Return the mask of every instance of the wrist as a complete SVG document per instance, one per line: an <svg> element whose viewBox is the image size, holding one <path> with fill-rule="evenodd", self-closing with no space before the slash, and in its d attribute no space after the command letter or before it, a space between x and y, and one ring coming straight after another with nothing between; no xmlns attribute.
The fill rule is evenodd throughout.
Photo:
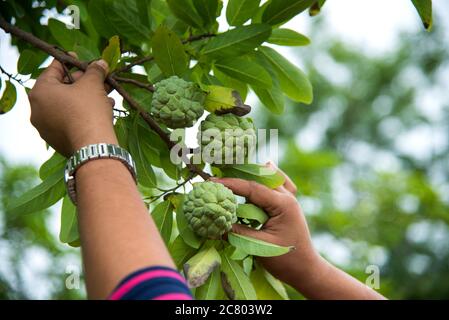
<svg viewBox="0 0 449 320"><path fill-rule="evenodd" d="M91 131L85 132L73 137L71 140L71 154L88 145L102 143L113 144L118 145L118 140L112 127L109 129L95 129Z"/></svg>
<svg viewBox="0 0 449 320"><path fill-rule="evenodd" d="M323 271L327 263L319 254L318 252L312 249L310 253L304 254L299 254L294 260L294 269L291 275L292 277L287 283L302 293L304 287L308 286L319 278Z"/></svg>

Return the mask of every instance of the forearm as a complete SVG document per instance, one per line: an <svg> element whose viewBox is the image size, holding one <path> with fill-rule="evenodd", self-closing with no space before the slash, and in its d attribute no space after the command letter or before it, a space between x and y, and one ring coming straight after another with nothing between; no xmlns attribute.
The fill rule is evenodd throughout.
<svg viewBox="0 0 449 320"><path fill-rule="evenodd" d="M106 298L121 279L130 273L140 268L155 265L174 266L156 227L141 199L133 179L127 168L117 160L102 159L89 162L80 167L76 174L79 224L87 289L90 298Z"/></svg>
<svg viewBox="0 0 449 320"><path fill-rule="evenodd" d="M309 299L334 300L373 300L384 299L386 298L351 276L334 266L318 255L315 262L307 269L311 271L306 274L298 273L298 277L292 280L291 285Z"/></svg>

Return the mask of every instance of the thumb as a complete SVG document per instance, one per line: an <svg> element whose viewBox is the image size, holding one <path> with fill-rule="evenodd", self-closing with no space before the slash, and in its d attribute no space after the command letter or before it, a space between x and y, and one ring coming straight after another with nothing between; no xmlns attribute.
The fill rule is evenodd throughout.
<svg viewBox="0 0 449 320"><path fill-rule="evenodd" d="M91 63L86 70L80 81L89 83L89 85L98 84L103 88L103 84L107 75L109 71L109 68L107 62L103 60L98 60Z"/></svg>

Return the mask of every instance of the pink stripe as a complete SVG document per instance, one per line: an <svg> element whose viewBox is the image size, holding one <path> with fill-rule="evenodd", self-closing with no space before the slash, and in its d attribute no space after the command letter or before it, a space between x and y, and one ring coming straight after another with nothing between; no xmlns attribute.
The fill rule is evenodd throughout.
<svg viewBox="0 0 449 320"><path fill-rule="evenodd" d="M159 277L168 277L173 278L185 283L185 279L180 275L174 271L162 270L152 270L154 271L149 271L141 274L131 279L118 288L109 298L111 300L118 300L131 290L135 286L144 281L152 279Z"/></svg>
<svg viewBox="0 0 449 320"><path fill-rule="evenodd" d="M170 293L166 294L163 294L153 299L154 300L192 300L192 297L186 294L182 293Z"/></svg>

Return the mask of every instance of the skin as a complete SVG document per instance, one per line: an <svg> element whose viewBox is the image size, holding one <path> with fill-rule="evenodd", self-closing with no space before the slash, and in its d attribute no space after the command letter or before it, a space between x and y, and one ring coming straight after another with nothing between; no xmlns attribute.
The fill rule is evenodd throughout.
<svg viewBox="0 0 449 320"><path fill-rule="evenodd" d="M124 165L115 160L103 159L86 163L76 171L79 228L88 296L93 299L105 299L124 277L140 268L156 265L175 267L166 247L140 196L132 176ZM281 245L294 245L297 249L283 256L268 258L260 258L260 262L276 277L291 285L307 297L315 299L382 299L383 297L327 262L314 250L305 218L294 196L297 188L286 175L286 183L275 191L256 183L238 179L214 179L265 210L271 216L262 230L256 231L241 225L234 225L233 231L242 234ZM44 140L58 152L69 157L78 149L89 144L100 143L118 144L112 121L113 100L107 97L108 89L103 84L108 71L108 65L101 60L91 64L85 73L77 72L73 74L74 84L68 84L61 64L55 61L44 71L29 94L31 109L31 122Z"/></svg>

